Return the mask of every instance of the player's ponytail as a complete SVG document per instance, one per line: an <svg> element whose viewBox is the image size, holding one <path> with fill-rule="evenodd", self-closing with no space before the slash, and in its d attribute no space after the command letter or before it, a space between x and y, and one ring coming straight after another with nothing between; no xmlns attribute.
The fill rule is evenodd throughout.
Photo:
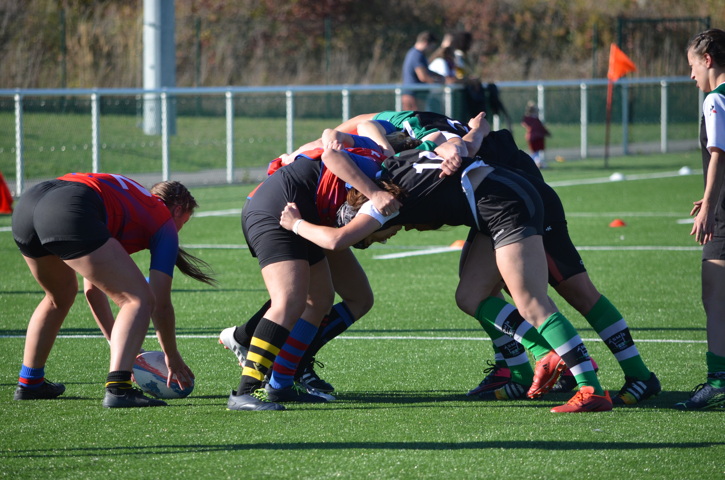
<svg viewBox="0 0 725 480"><path fill-rule="evenodd" d="M184 274L196 280L213 286L217 284L216 279L210 274L206 272L212 270L209 264L203 260L185 251L183 248L179 247L175 266Z"/></svg>
<svg viewBox="0 0 725 480"><path fill-rule="evenodd" d="M178 181L164 181L156 184L151 187L150 192L160 198L170 210L176 206L181 207L183 212L192 212L199 205L186 187ZM176 267L184 274L194 279L213 286L217 283L211 274L206 272L212 270L209 264L201 259L185 251L183 248L179 247L176 262Z"/></svg>

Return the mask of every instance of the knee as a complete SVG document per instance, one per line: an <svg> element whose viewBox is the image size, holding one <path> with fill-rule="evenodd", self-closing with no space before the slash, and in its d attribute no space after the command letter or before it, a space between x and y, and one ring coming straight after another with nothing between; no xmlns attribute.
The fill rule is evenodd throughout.
<svg viewBox="0 0 725 480"><path fill-rule="evenodd" d="M78 283L74 276L74 281L68 283L62 287L54 290L46 292L46 297L50 303L51 308L67 314L74 302L78 292Z"/></svg>
<svg viewBox="0 0 725 480"><path fill-rule="evenodd" d="M359 291L354 297L346 296L342 298L342 299L352 315L353 315L355 319L359 319L370 311L374 304L374 295L371 289L368 288L363 291Z"/></svg>
<svg viewBox="0 0 725 480"><path fill-rule="evenodd" d="M481 301L478 297L475 297L471 295L463 289L459 288L456 292L455 297L456 303L459 309L465 313L471 316L475 316L476 311Z"/></svg>

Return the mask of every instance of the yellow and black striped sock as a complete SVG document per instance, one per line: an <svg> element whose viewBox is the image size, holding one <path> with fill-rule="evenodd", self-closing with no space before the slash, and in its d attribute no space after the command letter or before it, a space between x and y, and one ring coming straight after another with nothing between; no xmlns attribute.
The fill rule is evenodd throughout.
<svg viewBox="0 0 725 480"><path fill-rule="evenodd" d="M132 388L132 383L131 379L132 371L113 371L108 374L106 383L104 387L112 393L117 395L123 393L123 390L127 390Z"/></svg>
<svg viewBox="0 0 725 480"><path fill-rule="evenodd" d="M265 377L271 368L276 357L284 344L290 332L283 327L263 317L259 323L252 338L248 354L244 363L237 395L249 394L260 388Z"/></svg>

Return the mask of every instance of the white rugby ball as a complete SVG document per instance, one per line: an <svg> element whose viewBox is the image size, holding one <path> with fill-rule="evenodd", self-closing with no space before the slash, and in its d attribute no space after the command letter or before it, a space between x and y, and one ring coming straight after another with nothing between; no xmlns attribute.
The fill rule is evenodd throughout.
<svg viewBox="0 0 725 480"><path fill-rule="evenodd" d="M176 381L172 381L171 388L167 387L168 370L165 361L165 356L163 352L159 351L146 351L137 356L133 366L133 375L135 381L142 391L157 398L166 399L186 398L194 390L194 381L186 388L182 389Z"/></svg>

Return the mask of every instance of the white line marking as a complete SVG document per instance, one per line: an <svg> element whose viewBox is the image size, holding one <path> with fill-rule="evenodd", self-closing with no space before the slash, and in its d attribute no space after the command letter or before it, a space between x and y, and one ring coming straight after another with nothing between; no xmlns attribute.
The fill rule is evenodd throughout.
<svg viewBox="0 0 725 480"><path fill-rule="evenodd" d="M413 340L436 341L490 341L489 337L451 337L447 336L441 337L413 336L371 336L341 335L336 339L345 340L393 340L404 341ZM706 340L661 339L636 339L634 343L673 343L706 344ZM56 338L63 339L104 339L103 335L61 335ZM176 338L197 339L218 339L218 335L193 335L179 334ZM0 335L0 339L24 339L26 335ZM583 342L602 342L601 338L583 338ZM156 335L147 335L146 339L155 339Z"/></svg>
<svg viewBox="0 0 725 480"><path fill-rule="evenodd" d="M581 247L577 246L577 250L602 251L698 251L702 250L702 246L693 246L689 247L683 246L587 246Z"/></svg>
<svg viewBox="0 0 725 480"><path fill-rule="evenodd" d="M449 252L454 252L452 251L460 252L462 248L454 247L434 247L428 249L404 252L390 254L380 255L373 256L373 259L379 259L383 260L390 259L401 258L414 256L425 255Z"/></svg>
<svg viewBox="0 0 725 480"><path fill-rule="evenodd" d="M700 251L703 247L695 246L688 247L682 246L577 246L577 250L584 251L689 251ZM378 255L373 256L373 259L380 260L384 260L442 253L456 251L460 251L462 248L452 247L433 247L431 248L420 249L392 254Z"/></svg>
<svg viewBox="0 0 725 480"><path fill-rule="evenodd" d="M585 185L605 183L610 183L614 181L609 177L600 177L602 178L582 179L553 182L546 182L553 187L559 187ZM679 172L669 172L646 174L628 174L618 181L643 180L686 176ZM691 170L690 175L695 175L702 174L702 170Z"/></svg>
<svg viewBox="0 0 725 480"><path fill-rule="evenodd" d="M248 249L247 245L223 244L184 244L183 247L186 248L209 249Z"/></svg>
<svg viewBox="0 0 725 480"><path fill-rule="evenodd" d="M203 217L222 216L226 216L241 215L241 209L226 209L228 210L223 210L209 211L194 213L193 217Z"/></svg>

